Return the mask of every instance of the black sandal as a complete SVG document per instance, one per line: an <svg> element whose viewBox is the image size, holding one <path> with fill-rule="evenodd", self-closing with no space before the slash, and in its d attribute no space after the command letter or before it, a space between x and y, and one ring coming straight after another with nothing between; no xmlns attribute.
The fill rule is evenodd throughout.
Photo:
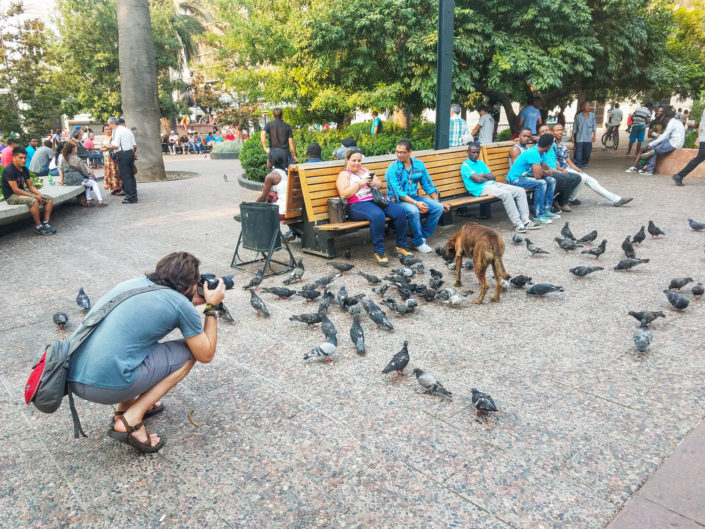
<svg viewBox="0 0 705 529"><path fill-rule="evenodd" d="M160 450L164 445L166 441L166 437L160 435L160 442L153 446L151 443L151 436L149 431L145 427L145 432L148 440L145 444L139 441L132 435L143 427L143 423L141 422L131 427L121 413L120 415L116 415L116 419L120 419L123 423L126 429L126 432L118 432L114 427L109 430L107 435L116 440L129 445L144 453L154 453Z"/></svg>
<svg viewBox="0 0 705 529"><path fill-rule="evenodd" d="M143 416L143 419L145 419L163 412L165 408L163 402L158 406L154 406L147 411ZM114 415L115 417L123 415L125 411L114 410Z"/></svg>

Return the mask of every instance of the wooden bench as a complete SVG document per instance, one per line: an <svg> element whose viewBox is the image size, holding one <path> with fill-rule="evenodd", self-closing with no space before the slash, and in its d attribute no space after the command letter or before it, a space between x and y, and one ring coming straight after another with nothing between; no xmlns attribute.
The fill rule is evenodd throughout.
<svg viewBox="0 0 705 529"><path fill-rule="evenodd" d="M368 226L368 221L347 221L339 223L329 223L327 200L338 197L336 182L338 174L344 167L345 161L332 161L289 166L288 175L286 223L301 236L303 251L329 258L336 257L335 240L338 236ZM470 195L465 188L460 172L461 165L467 158L467 147L458 147L441 150L414 151L413 156L424 163L440 195L442 203L448 204L453 208L476 204L486 205L498 199L492 196L478 197ZM484 146L480 155L500 181L505 181L508 168L508 152L514 142L507 142ZM365 157L363 163L365 168L376 173L383 183L382 191L386 193L386 183L384 176L388 166L397 158L393 155ZM452 223L451 213L445 213L439 222L443 225ZM489 207L483 209L483 214L489 218ZM426 195L420 188L419 195Z"/></svg>

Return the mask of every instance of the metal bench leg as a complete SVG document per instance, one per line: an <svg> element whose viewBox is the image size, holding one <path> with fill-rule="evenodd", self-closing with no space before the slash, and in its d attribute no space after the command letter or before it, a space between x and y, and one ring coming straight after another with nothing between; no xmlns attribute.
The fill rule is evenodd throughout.
<svg viewBox="0 0 705 529"><path fill-rule="evenodd" d="M310 222L303 223L302 242L302 251L324 257L330 259L336 257L335 242L335 238L327 232L315 230L314 224Z"/></svg>
<svg viewBox="0 0 705 529"><path fill-rule="evenodd" d="M491 203L487 202L488 203L481 203L480 206L480 218L486 219L490 219L491 217Z"/></svg>
<svg viewBox="0 0 705 529"><path fill-rule="evenodd" d="M439 220L439 224L442 226L445 226L453 224L453 220L452 213L450 210L448 212L444 212L441 216Z"/></svg>

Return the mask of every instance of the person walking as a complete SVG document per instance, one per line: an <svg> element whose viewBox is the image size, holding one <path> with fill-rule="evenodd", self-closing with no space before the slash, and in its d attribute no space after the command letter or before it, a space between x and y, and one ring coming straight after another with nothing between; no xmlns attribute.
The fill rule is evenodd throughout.
<svg viewBox="0 0 705 529"><path fill-rule="evenodd" d="M270 149L277 148L284 149L287 153L287 166L292 163L296 163L297 159L293 137L293 132L291 126L282 120L283 112L281 108L274 108L272 114L274 119L266 124L260 134L261 143L264 150L269 154ZM267 135L269 138L269 146L267 146Z"/></svg>
<svg viewBox="0 0 705 529"><path fill-rule="evenodd" d="M112 195L124 196L124 192L122 190L122 184L116 162L111 158L110 147L112 143L112 131L109 125L107 123L103 128L104 136L101 143L100 149L103 154L104 162L104 189L110 191Z"/></svg>
<svg viewBox="0 0 705 529"><path fill-rule="evenodd" d="M136 159L136 142L133 134L125 125L124 119L112 117L107 121L112 131L112 137L110 149L117 150L117 164L120 177L122 181L122 188L125 194L122 204L130 204L138 202L137 190L134 169L134 163Z"/></svg>
<svg viewBox="0 0 705 529"><path fill-rule="evenodd" d="M573 131L572 139L575 146L575 163L577 167L582 168L587 166L591 157L592 145L596 139L596 121L594 113L590 111L590 103L585 101L582 112L576 115Z"/></svg>
<svg viewBox="0 0 705 529"><path fill-rule="evenodd" d="M705 160L705 108L700 121L699 135L695 142L695 146L700 148L695 158L690 161L684 168L672 176L676 186L683 186L683 179L699 165Z"/></svg>

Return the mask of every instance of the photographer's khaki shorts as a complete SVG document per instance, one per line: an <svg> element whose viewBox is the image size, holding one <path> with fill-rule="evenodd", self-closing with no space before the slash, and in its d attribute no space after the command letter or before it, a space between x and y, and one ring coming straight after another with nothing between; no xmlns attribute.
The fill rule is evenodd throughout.
<svg viewBox="0 0 705 529"><path fill-rule="evenodd" d="M30 207L38 201L34 197L30 197L14 193L5 201L9 205L25 205Z"/></svg>

